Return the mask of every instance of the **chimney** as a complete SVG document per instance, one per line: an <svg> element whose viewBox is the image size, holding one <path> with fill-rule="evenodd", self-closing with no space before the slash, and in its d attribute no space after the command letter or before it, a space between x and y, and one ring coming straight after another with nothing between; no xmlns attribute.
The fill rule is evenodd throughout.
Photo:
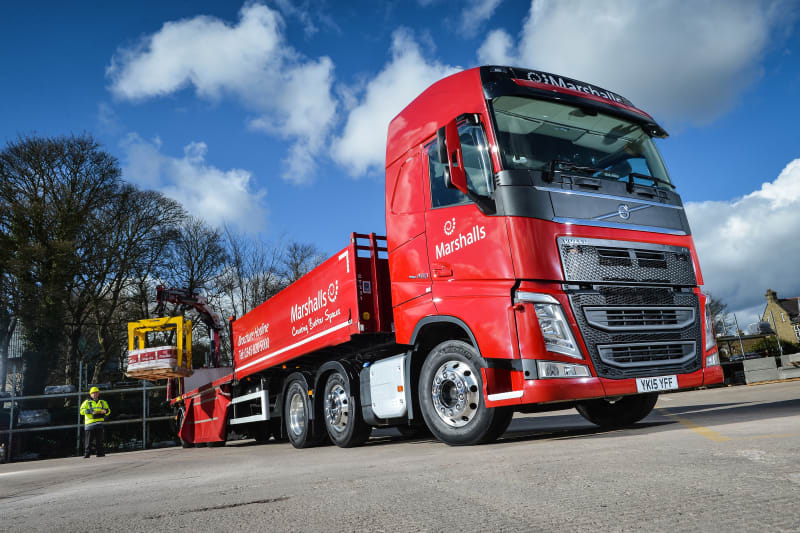
<svg viewBox="0 0 800 533"><path fill-rule="evenodd" d="M765 296L768 303L777 303L778 301L777 294L774 290L768 289Z"/></svg>

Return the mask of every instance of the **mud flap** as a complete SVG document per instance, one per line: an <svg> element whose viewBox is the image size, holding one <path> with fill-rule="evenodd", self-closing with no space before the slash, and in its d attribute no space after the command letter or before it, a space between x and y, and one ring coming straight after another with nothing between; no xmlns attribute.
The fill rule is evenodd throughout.
<svg viewBox="0 0 800 533"><path fill-rule="evenodd" d="M220 387L189 399L186 405L186 411L184 420L179 431L179 436L183 441L195 443L216 442L225 441L227 436L227 416L230 403L230 394L224 391Z"/></svg>

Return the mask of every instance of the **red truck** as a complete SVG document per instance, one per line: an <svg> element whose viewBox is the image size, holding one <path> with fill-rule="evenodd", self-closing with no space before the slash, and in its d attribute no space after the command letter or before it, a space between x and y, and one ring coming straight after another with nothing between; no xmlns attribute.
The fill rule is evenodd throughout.
<svg viewBox="0 0 800 533"><path fill-rule="evenodd" d="M720 383L723 379L696 252L683 206L652 139L668 136L660 125L624 97L590 84L541 71L499 66L482 66L451 75L430 86L390 122L386 150L386 237L353 234L348 245L297 282L231 324L233 367L186 378L185 391L171 401L180 409L180 436L186 445L224 442L229 428L259 439L287 439L299 449L328 440L343 448L363 444L374 427L396 427L405 433L425 429L450 446L489 442L505 432L513 413L572 408L598 426L625 426L642 419L651 411L660 392Z"/></svg>

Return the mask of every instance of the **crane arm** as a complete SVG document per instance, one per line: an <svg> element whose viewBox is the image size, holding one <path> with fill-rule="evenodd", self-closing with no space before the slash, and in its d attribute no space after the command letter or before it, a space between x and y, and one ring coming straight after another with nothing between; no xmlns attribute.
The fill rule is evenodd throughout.
<svg viewBox="0 0 800 533"><path fill-rule="evenodd" d="M156 289L156 299L158 304L170 303L190 306L198 312L204 324L210 328L217 332L221 332L223 327L221 317L209 304L205 297L186 289L174 288L169 288L163 285L159 285Z"/></svg>

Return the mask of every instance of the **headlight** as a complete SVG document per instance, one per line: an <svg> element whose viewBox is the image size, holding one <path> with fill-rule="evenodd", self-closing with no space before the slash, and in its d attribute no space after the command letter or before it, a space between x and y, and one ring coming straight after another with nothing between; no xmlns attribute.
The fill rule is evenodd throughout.
<svg viewBox="0 0 800 533"><path fill-rule="evenodd" d="M591 377L588 366L576 364L548 361L537 361L537 366L539 378L563 378L586 377Z"/></svg>
<svg viewBox="0 0 800 533"><path fill-rule="evenodd" d="M715 339L715 335L713 325L713 321L710 310L710 305L706 302L705 311L705 335L706 339L705 346L705 350L707 351L714 347L716 343Z"/></svg>
<svg viewBox="0 0 800 533"><path fill-rule="evenodd" d="M561 306L556 299L549 295L544 294L521 291L516 293L519 301L533 303L536 314L547 350L563 354L574 358L583 359L565 316Z"/></svg>
<svg viewBox="0 0 800 533"><path fill-rule="evenodd" d="M718 352L715 353L706 357L706 367L718 366L720 365L719 354Z"/></svg>

